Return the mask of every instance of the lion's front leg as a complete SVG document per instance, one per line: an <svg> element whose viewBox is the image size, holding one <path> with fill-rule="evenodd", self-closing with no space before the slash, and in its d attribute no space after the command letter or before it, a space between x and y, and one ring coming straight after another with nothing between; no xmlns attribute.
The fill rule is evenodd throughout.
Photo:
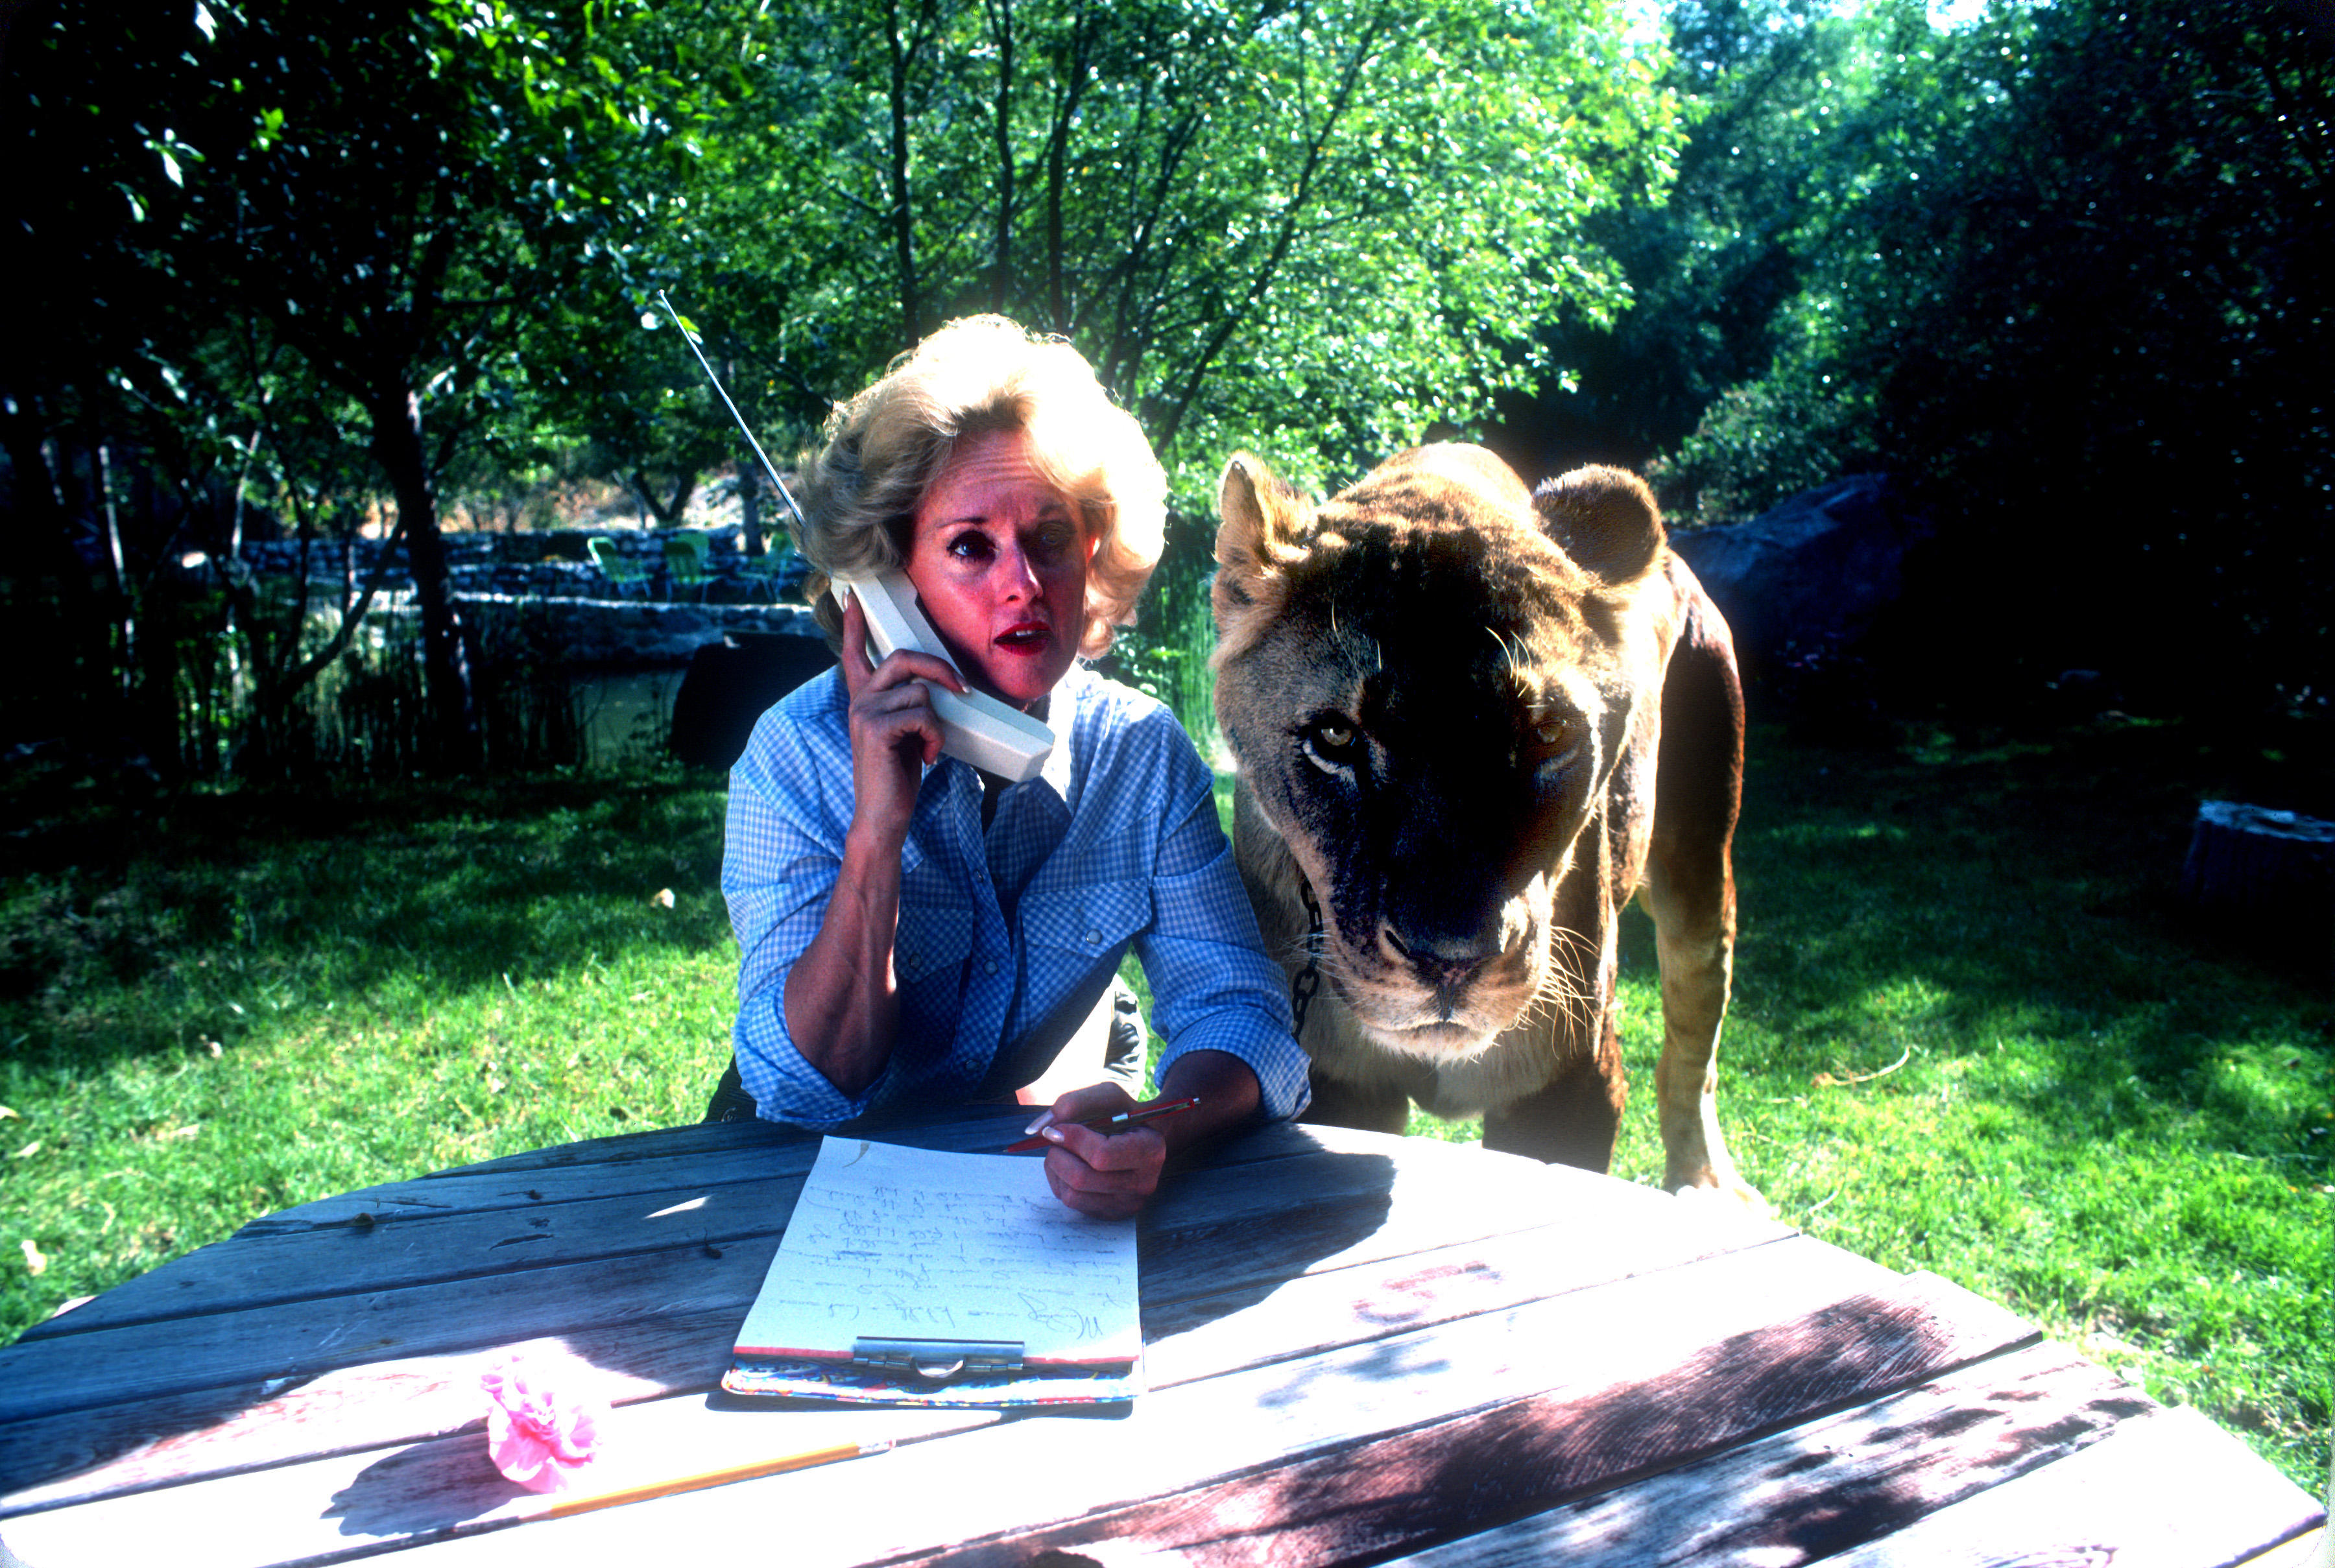
<svg viewBox="0 0 2335 1568"><path fill-rule="evenodd" d="M1769 1205L1737 1174L1717 1119L1715 1056L1729 996L1736 917L1730 848L1740 796L1744 733L1741 695L1728 629L1683 566L1673 562L1672 572L1685 595L1687 615L1664 681L1655 818L1645 869L1644 899L1656 924L1665 1035L1655 1082L1669 1190L1719 1195L1764 1216Z"/></svg>
<svg viewBox="0 0 2335 1568"><path fill-rule="evenodd" d="M1331 1125L1394 1135L1403 1134L1409 1124L1411 1099L1402 1089L1383 1085L1365 1087L1326 1077L1317 1067L1310 1075L1311 1102L1299 1119L1307 1123Z"/></svg>
<svg viewBox="0 0 2335 1568"><path fill-rule="evenodd" d="M1485 1147L1602 1173L1609 1171L1626 1094L1626 1084L1609 989L1592 1049L1575 1049L1566 1055L1555 1078L1540 1090L1487 1111L1485 1117Z"/></svg>
<svg viewBox="0 0 2335 1568"><path fill-rule="evenodd" d="M1729 992L1731 965L1731 931L1709 929L1712 920L1691 923L1704 929L1673 930L1656 911L1665 1039L1656 1073L1657 1107L1665 1155L1665 1188L1684 1195L1710 1194L1732 1199L1758 1215L1767 1215L1769 1205L1737 1173L1718 1121L1716 1054ZM1656 902L1650 877L1649 905Z"/></svg>

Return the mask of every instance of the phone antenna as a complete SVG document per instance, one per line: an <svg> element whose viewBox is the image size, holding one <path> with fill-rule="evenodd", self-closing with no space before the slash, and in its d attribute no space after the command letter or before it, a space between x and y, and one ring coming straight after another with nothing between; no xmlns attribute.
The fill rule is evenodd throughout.
<svg viewBox="0 0 2335 1568"><path fill-rule="evenodd" d="M675 325L763 466L771 482L786 503L799 526L808 528L807 519L773 463L747 423L699 346L695 335L678 315L664 290L659 289L656 296Z"/></svg>

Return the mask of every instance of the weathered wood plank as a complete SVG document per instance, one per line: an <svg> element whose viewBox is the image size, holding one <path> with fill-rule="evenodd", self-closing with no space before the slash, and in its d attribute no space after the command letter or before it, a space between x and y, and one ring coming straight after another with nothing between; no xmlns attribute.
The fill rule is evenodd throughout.
<svg viewBox="0 0 2335 1568"><path fill-rule="evenodd" d="M2119 1568L2219 1568L2244 1562L2325 1524L2324 1507L2195 1409L2175 1409L2119 1426L2105 1440L2059 1461L1929 1515L1911 1526L1833 1558L1838 1568L2010 1568L2015 1564L2114 1563Z"/></svg>
<svg viewBox="0 0 2335 1568"><path fill-rule="evenodd" d="M726 1367L741 1312L729 1309L623 1324L451 1354L406 1358L339 1369L311 1379L242 1384L0 1425L0 1517L198 1477L310 1458L340 1451L388 1447L482 1426L479 1376L506 1354L518 1354L576 1390L619 1405L713 1386Z"/></svg>
<svg viewBox="0 0 2335 1568"><path fill-rule="evenodd" d="M760 1285L779 1239L770 1234L732 1243L716 1256L698 1244L661 1252L222 1313L25 1343L0 1350L0 1411L11 1422L55 1412L323 1372L385 1359L467 1350L518 1340L697 1312L743 1312Z"/></svg>
<svg viewBox="0 0 2335 1568"><path fill-rule="evenodd" d="M674 1282L688 1280L688 1310L749 1304L801 1184L799 1176L508 1211L437 1215L228 1241L190 1254L82 1309L80 1331L23 1341L0 1351L0 1425L70 1408L314 1373L371 1360L473 1348L483 1342L654 1316L675 1310ZM1547 1217L1552 1187L1526 1180L1485 1193L1466 1161L1428 1157L1397 1181L1390 1157L1332 1152L1283 1139L1291 1153L1268 1164L1187 1172L1164 1195L1145 1237L1146 1294L1203 1294L1487 1234ZM1246 1223L1216 1218L1227 1207Z"/></svg>
<svg viewBox="0 0 2335 1568"><path fill-rule="evenodd" d="M877 1465L835 1466L818 1475L813 1491L784 1476L615 1510L596 1526L588 1547L611 1557L649 1554L672 1540L745 1538L774 1519L787 1519L790 1565L904 1561L950 1551L962 1542L1018 1564L1056 1539L1100 1544L1107 1561L1145 1546L1139 1534L1107 1539L1106 1524L1160 1499L1222 1487L1224 1497L1255 1496L1283 1473L1306 1473L1328 1492L1302 1501L1313 1515L1344 1507L1342 1476L1351 1456L1394 1433L1405 1440L1559 1389L1593 1412L1622 1399L1637 1414L1675 1419L1669 1443L1743 1415L1728 1394L1747 1392L1760 1413L1886 1379L1913 1379L2033 1331L1996 1309L1982 1325L1932 1313L1927 1294L1872 1264L1803 1237L1441 1327L1154 1391L1124 1421L1020 1420L895 1455ZM445 1556L449 1565L536 1563L587 1544L561 1521L470 1541ZM1472 1499L1473 1474L1463 1468L1438 1480L1448 1505L1478 1513L1498 1498ZM1728 1374L1688 1400L1661 1379L1685 1364ZM1238 1529L1239 1515L1190 1521L1201 1533ZM1749 1336L1761 1346L1800 1345L1778 1358L1734 1342ZM1881 1295L1847 1306L1842 1296L1878 1286ZM1594 1439L1583 1445L1592 1465L1602 1450ZM1614 1462L1641 1463L1634 1448Z"/></svg>
<svg viewBox="0 0 2335 1568"><path fill-rule="evenodd" d="M1719 1561L1756 1561L1765 1568L1792 1568L1878 1539L1930 1513L2063 1459L2157 1408L2145 1395L2060 1346L2045 1344L1963 1370L1877 1402L1799 1426L1695 1463L1403 1558L1419 1568L1499 1568L1560 1559L1597 1568L1648 1568Z"/></svg>
<svg viewBox="0 0 2335 1568"><path fill-rule="evenodd" d="M712 1155L651 1157L599 1165L453 1171L320 1200L253 1222L229 1239L170 1262L24 1335L19 1344L149 1321L459 1279L471 1275L659 1249L674 1244L674 1234L712 1244L781 1230L817 1151L817 1140L794 1135ZM968 1142L987 1148L1001 1135L993 1111L906 1134L932 1147ZM1297 1140L1280 1140L1280 1153L1330 1157ZM1019 1110L1004 1126L1017 1134L1027 1117ZM1272 1189L1289 1200L1293 1190L1284 1182Z"/></svg>
<svg viewBox="0 0 2335 1568"><path fill-rule="evenodd" d="M1752 1245L1790 1245L1795 1256L1824 1247L1786 1230L1689 1225L1650 1225L1594 1210L1575 1212L1543 1226L1449 1246L1390 1252L1387 1257L1263 1284L1243 1284L1215 1293L1158 1301L1147 1275L1144 1316L1148 1375L1156 1388L1281 1358L1322 1352L1684 1265Z"/></svg>
<svg viewBox="0 0 2335 1568"><path fill-rule="evenodd" d="M20 1515L6 1522L7 1544L31 1568L150 1565L160 1554L179 1568L328 1561L470 1533L503 1530L541 1514L543 1500L506 1480L493 1468L482 1431L392 1449L344 1454L305 1464L218 1477L202 1485L143 1492L82 1506ZM915 1443L995 1424L996 1412L934 1410L740 1410L712 1408L702 1396L637 1404L610 1414L590 1489L606 1490L666 1481L736 1464L859 1442ZM615 1517L621 1509L567 1523ZM845 1464L881 1464L881 1454ZM588 1550L584 1561L606 1560Z"/></svg>
<svg viewBox="0 0 2335 1568"><path fill-rule="evenodd" d="M71 1332L25 1338L22 1345L143 1324L179 1325L206 1315L392 1290L693 1245L721 1245L782 1232L807 1176L798 1173L776 1178L669 1187L658 1192L474 1212L428 1214L271 1234L247 1234L189 1253L118 1287L67 1317ZM0 1375L5 1375L7 1351L0 1350ZM0 1393L0 1413L11 1402Z"/></svg>
<svg viewBox="0 0 2335 1568"><path fill-rule="evenodd" d="M834 1466L817 1476L818 1490L776 1500L777 1516L852 1519L870 1556L947 1544L984 1520L988 1530L1081 1511L1087 1499L1128 1502L1126 1488L1202 1484L1427 1423L1500 1403L1514 1391L1584 1377L1583 1345L1619 1346L1619 1360L1653 1374L1720 1329L1762 1325L1771 1312L1836 1300L1848 1288L1896 1283L1885 1270L1802 1238L1695 1265L1710 1273L1697 1289L1669 1276L1642 1279L1323 1355L1207 1378L1145 1396L1129 1420L1022 1420L867 1464ZM76 1547L73 1561L104 1561L109 1542L192 1541L217 1517L243 1520L230 1551L192 1546L178 1562L311 1562L350 1550L489 1527L503 1500L457 1485L458 1474L483 1465L483 1443L473 1434L401 1448L344 1455L27 1515L9 1523L9 1543L38 1568L26 1542ZM595 1515L594 1554L605 1551L604 1532L670 1499ZM638 1405L612 1415L612 1430L627 1430ZM500 1484L488 1472L472 1479L490 1492ZM526 1525L520 1535L576 1522ZM873 1488L838 1502L832 1491Z"/></svg>
<svg viewBox="0 0 2335 1568"><path fill-rule="evenodd" d="M1749 1244L1788 1233L1788 1227L1705 1211L1657 1193L1577 1170L1443 1147L1431 1157L1403 1151L1400 1165L1386 1153L1331 1151L1291 1157L1270 1166L1195 1171L1165 1191L1145 1221L1145 1301L1154 1308L1186 1295L1208 1293L1533 1228L1586 1214L1649 1229L1691 1230L1720 1244Z"/></svg>
<svg viewBox="0 0 2335 1568"><path fill-rule="evenodd" d="M1279 1359L1338 1348L1693 1261L1768 1234L1653 1224L1593 1209L1574 1211L1551 1226L1468 1245L1392 1257L1260 1289L1255 1283L1145 1308L1148 1376L1155 1389L1232 1370L1268 1353ZM410 1359L339 1369L271 1397L257 1382L0 1425L0 1515L347 1447L384 1447L452 1431L476 1419L476 1375L500 1349ZM681 1319L650 1319L536 1342L530 1355L558 1346L604 1377L603 1396L614 1403L711 1388L725 1364L744 1304ZM1146 1262L1147 1303L1156 1273ZM329 1444L315 1436L330 1425Z"/></svg>
<svg viewBox="0 0 2335 1568"><path fill-rule="evenodd" d="M797 1140L807 1136L799 1130L761 1121L699 1124L615 1135L547 1147L426 1174L415 1179L431 1180L463 1175L508 1174L578 1165L606 1166L649 1158L698 1156Z"/></svg>
<svg viewBox="0 0 2335 1568"><path fill-rule="evenodd" d="M1922 1378L2033 1338L2033 1331L2009 1314L1923 1280L1892 1282L1888 1288L1734 1334L1592 1389L1555 1388L1430 1425L1391 1430L1334 1452L1303 1454L1293 1462L1123 1509L936 1552L932 1560L969 1565L1019 1563L1039 1550L1087 1551L1099 1543L1131 1543L1147 1551L1176 1551L1188 1563L1335 1562L1383 1555L1554 1499L1600 1490L1634 1475L1660 1473L1827 1409L1862 1403Z"/></svg>

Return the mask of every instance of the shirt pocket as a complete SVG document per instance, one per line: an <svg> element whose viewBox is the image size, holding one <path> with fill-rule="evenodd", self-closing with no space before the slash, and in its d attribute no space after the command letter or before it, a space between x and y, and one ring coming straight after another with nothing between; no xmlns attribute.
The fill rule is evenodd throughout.
<svg viewBox="0 0 2335 1568"><path fill-rule="evenodd" d="M901 985L913 984L935 973L963 965L971 952L976 922L975 912L966 905L911 905L905 902L899 910L894 948L895 972Z"/></svg>
<svg viewBox="0 0 2335 1568"><path fill-rule="evenodd" d="M1024 934L1031 946L1066 951L1092 960L1117 950L1151 921L1150 886L1147 878L1092 884L1025 896L1021 912Z"/></svg>

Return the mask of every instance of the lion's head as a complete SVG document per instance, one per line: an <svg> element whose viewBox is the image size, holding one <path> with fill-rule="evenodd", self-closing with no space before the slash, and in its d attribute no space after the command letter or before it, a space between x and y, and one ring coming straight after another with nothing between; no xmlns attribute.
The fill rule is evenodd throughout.
<svg viewBox="0 0 2335 1568"><path fill-rule="evenodd" d="M1323 970L1364 1032L1382 1049L1430 1062L1468 1059L1564 986L1552 958L1575 923L1558 905L1558 886L1577 855L1604 848L1584 832L1633 741L1656 636L1638 602L1662 554L1663 532L1652 498L1636 477L1613 469L1581 469L1530 495L1506 465L1479 448L1437 444L1403 453L1316 510L1244 453L1224 473L1215 590L1216 712L1245 782L1244 806L1287 846L1289 892L1316 895L1323 917Z"/></svg>

